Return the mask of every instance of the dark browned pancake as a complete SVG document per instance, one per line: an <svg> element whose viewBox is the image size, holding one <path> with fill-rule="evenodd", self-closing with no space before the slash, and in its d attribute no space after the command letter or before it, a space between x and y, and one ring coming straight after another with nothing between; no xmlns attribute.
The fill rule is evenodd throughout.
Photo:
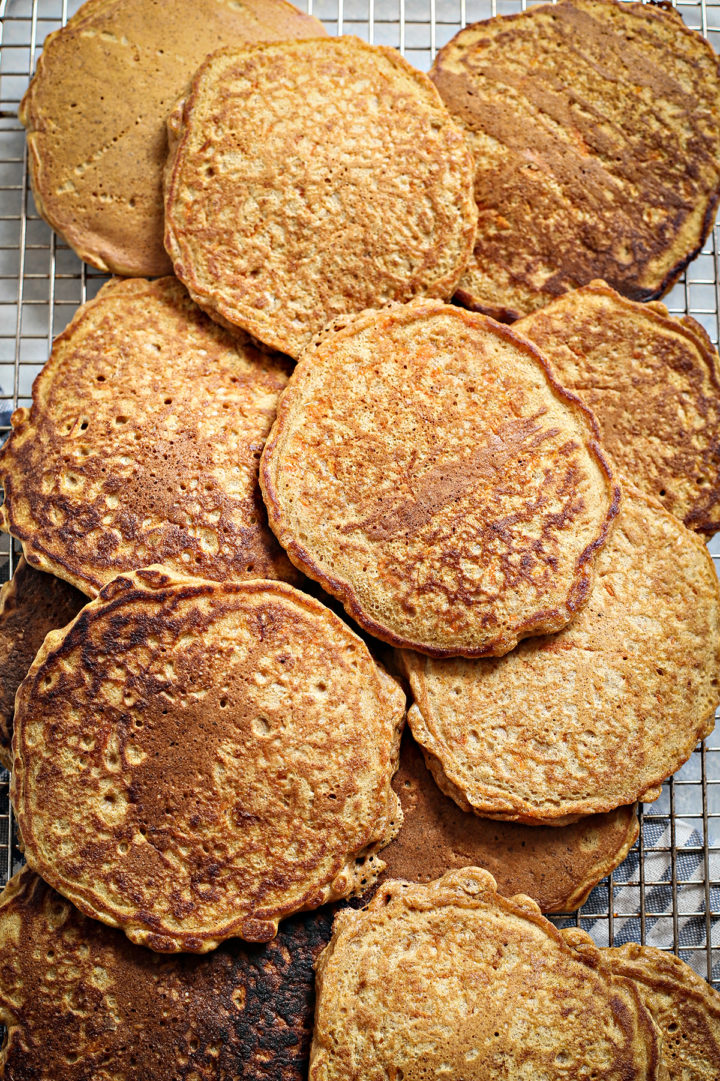
<svg viewBox="0 0 720 1081"><path fill-rule="evenodd" d="M65 581L31 567L21 557L11 580L0 589L0 763L10 769L12 728L15 695L47 633L68 623L87 602L87 598Z"/></svg>
<svg viewBox="0 0 720 1081"><path fill-rule="evenodd" d="M600 276L632 300L647 300L661 295L700 249L712 226L720 192L720 75L717 56L700 34L689 30L669 4L618 3L613 0L564 0L556 5L533 6L526 12L480 22L461 30L437 55L431 75L450 110L464 125L476 159L475 194L480 213L475 248L456 295L460 302L509 321L544 305L560 294Z"/></svg>
<svg viewBox="0 0 720 1081"><path fill-rule="evenodd" d="M287 920L272 943L255 947L235 940L203 958L183 954L168 958L130 943L122 933L85 917L26 867L11 880L0 900L0 1019L9 1029L0 1075L6 1081L195 1081L302 1081L306 1077L314 1004L314 961L330 936L332 910L327 908Z"/></svg>
<svg viewBox="0 0 720 1081"><path fill-rule="evenodd" d="M427 768L420 750L406 729L401 750L400 766L393 783L401 802L404 818L400 833L381 854L386 866L379 882L392 878L426 883L448 871L472 865L488 869L496 880L499 892L507 897L520 893L531 896L544 912L571 911L583 904L593 887L623 861L639 832L635 804L606 814L588 816L576 823L562 827L536 827L483 819L460 809L455 802L440 791Z"/></svg>

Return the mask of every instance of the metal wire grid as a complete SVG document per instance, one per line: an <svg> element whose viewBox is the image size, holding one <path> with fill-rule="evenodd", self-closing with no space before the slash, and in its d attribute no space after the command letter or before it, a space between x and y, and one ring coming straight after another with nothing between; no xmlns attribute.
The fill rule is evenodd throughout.
<svg viewBox="0 0 720 1081"><path fill-rule="evenodd" d="M81 262L38 216L29 190L24 133L17 119L17 109L46 35L66 22L79 5L79 0L0 0L0 440L8 432L11 409L28 403L32 382L47 358L53 338L66 326L79 304L94 296L106 277ZM640 810L640 837L627 861L597 887L579 913L556 919L562 925L579 925L592 932L600 945L629 940L648 942L673 950L720 989L720 731L698 747L684 767L665 785L660 800ZM527 0L305 0L294 1L320 18L330 33L353 33L369 41L399 48L415 66L427 70L436 51L467 22L525 9ZM720 339L720 225L716 227L706 247L665 301L675 314L690 313L702 323L715 343ZM0 887L23 863L15 839L7 772L0 770ZM702 32L720 52L720 0L676 0L687 25ZM11 575L19 553L4 534L0 539L0 581ZM716 564L720 557L720 533L709 544Z"/></svg>

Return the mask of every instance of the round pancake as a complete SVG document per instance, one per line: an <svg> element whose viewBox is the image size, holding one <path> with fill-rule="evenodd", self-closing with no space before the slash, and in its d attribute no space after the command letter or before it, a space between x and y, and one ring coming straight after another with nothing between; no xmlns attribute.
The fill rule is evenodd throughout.
<svg viewBox="0 0 720 1081"><path fill-rule="evenodd" d="M632 983L602 972L569 947L528 897L502 898L495 891L495 882L486 871L470 868L450 873L430 885L385 884L364 911L345 910L336 916L332 938L317 963L317 1002L309 1081L349 1081L353 1078L416 1081L445 1076L466 1081L505 1081L510 1078L577 1079L601 1078L605 1081L649 1081L666 1077L660 1058L657 1032Z"/></svg>
<svg viewBox="0 0 720 1081"><path fill-rule="evenodd" d="M314 1003L314 961L330 935L332 912L327 908L287 920L274 941L260 946L233 941L206 957L183 956L163 957L130 943L122 933L86 918L26 867L10 881L0 900L0 1021L10 1029L0 1065L0 1075L8 1081L37 1081L40 1077L60 1081L97 1081L101 1078L120 1078L124 1081L236 1081L306 1081Z"/></svg>
<svg viewBox="0 0 720 1081"><path fill-rule="evenodd" d="M17 564L13 577L0 589L0 765L11 767L11 742L15 695L47 633L70 622L87 602L87 598L73 587L60 579L31 568L22 557Z"/></svg>
<svg viewBox="0 0 720 1081"><path fill-rule="evenodd" d="M573 911L583 905L595 885L624 861L638 834L637 806L632 805L601 815L587 816L576 823L562 827L527 826L509 822L490 821L463 811L437 787L425 764L420 749L406 730L402 743L399 769L392 783L403 810L403 825L398 835L382 853L385 868L378 881L394 878L425 883L447 872L472 865L483 867L494 876L500 893L507 897L519 893L530 895L544 913Z"/></svg>
<svg viewBox="0 0 720 1081"><path fill-rule="evenodd" d="M701 248L712 227L720 191L720 71L717 56L700 34L686 28L679 13L669 6L619 3L614 0L564 0L556 5L535 6L526 12L481 22L460 31L437 55L431 75L451 113L464 125L475 156L475 196L480 210L476 246L458 290L457 300L509 321L540 307L566 291L601 276L622 294L640 302L662 295Z"/></svg>
<svg viewBox="0 0 720 1081"><path fill-rule="evenodd" d="M256 577L293 579L297 576L269 530L257 482L259 457L288 374L284 359L259 352L246 337L229 335L198 310L176 278L111 282L79 310L67 329L55 341L51 357L33 384L33 407L13 413L11 435L0 454L0 477L5 493L0 526L22 541L27 562L67 580L92 597L120 572L159 562L182 573L218 580Z"/></svg>
<svg viewBox="0 0 720 1081"><path fill-rule="evenodd" d="M676 956L665 951L633 943L621 947L601 951L601 963L605 970L633 981L646 1008L651 1014L661 1033L662 1054L672 1081L716 1081L720 1074L720 994Z"/></svg>
<svg viewBox="0 0 720 1081"><path fill-rule="evenodd" d="M711 534L720 529L720 357L703 328L692 318L673 319L661 303L640 304L626 299L598 280L585 287L564 295L546 308L525 317L513 329L532 340L547 359L557 380L583 400L598 421L604 446L620 471L656 498L691 529Z"/></svg>
<svg viewBox="0 0 720 1081"><path fill-rule="evenodd" d="M170 6L151 0L88 0L66 26L48 37L20 109L20 119L28 131L28 160L36 209L83 259L102 270L132 276L168 274L172 266L163 245L162 173L167 153L166 117L179 95L186 92L194 71L209 53L223 44L314 37L325 33L321 23L282 0L175 0Z"/></svg>
<svg viewBox="0 0 720 1081"><path fill-rule="evenodd" d="M570 626L558 634L522 643L511 655L492 661L431 660L405 651L402 656L415 700L407 719L439 786L464 808L489 817L559 826L576 816L605 812L637 800L656 800L663 781L687 760L698 742L712 731L720 692L720 589L712 561L703 542L651 498L628 486L613 535L600 556L591 601Z"/></svg>
<svg viewBox="0 0 720 1081"><path fill-rule="evenodd" d="M368 45L353 37L342 37L220 51L209 58L196 74L188 99L176 106L168 122L170 148L165 181L165 242L176 272L196 301L221 323L241 326L263 342L295 357L334 316L421 295L451 297L473 247L477 214L472 195L472 161L462 133L449 116L432 83L392 49Z"/></svg>
<svg viewBox="0 0 720 1081"><path fill-rule="evenodd" d="M376 666L363 642L327 608L282 582L200 583L151 568L111 582L65 631L50 634L17 695L11 792L28 864L86 914L123 929L131 940L159 951L205 952L232 935L259 942L274 937L280 918L351 894L384 864L367 860L393 837L403 819L390 781L396 769L405 698L395 682Z"/></svg>
<svg viewBox="0 0 720 1081"><path fill-rule="evenodd" d="M392 645L405 645L431 655L500 655L513 648L521 637L558 630L576 615L589 597L596 560L618 507L619 493L598 445L590 412L552 380L537 349L506 328L484 317L435 301L418 301L336 322L303 355L282 396L261 463L260 480L271 527L295 565L339 600L364 629Z"/></svg>

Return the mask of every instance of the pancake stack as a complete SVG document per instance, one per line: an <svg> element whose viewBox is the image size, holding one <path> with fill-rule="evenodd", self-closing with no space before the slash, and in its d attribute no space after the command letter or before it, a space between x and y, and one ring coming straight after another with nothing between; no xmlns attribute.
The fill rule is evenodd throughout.
<svg viewBox="0 0 720 1081"><path fill-rule="evenodd" d="M334 37L282 0L204 1L170 23L150 0L91 0L50 40L23 103L32 182L42 213L92 263L133 277L109 281L60 335L0 454L1 526L22 544L24 557L0 597L0 760L12 768L11 795L27 864L0 897L0 1019L9 1029L0 1078L321 1081L360 1079L711 1081L720 1067L720 997L677 959L643 945L599 950L581 930L558 931L541 914L576 909L638 837L638 812L711 730L720 695L720 587L703 539L720 525L720 358L703 329L654 303L708 234L720 190L720 75L713 51L670 10L607 0L569 0L466 28L439 53L430 81L391 49Z"/></svg>

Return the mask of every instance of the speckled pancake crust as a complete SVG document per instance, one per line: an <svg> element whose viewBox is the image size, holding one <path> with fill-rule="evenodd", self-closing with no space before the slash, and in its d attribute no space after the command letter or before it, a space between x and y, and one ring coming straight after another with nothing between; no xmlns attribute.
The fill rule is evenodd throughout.
<svg viewBox="0 0 720 1081"><path fill-rule="evenodd" d="M130 943L122 933L85 917L27 868L13 878L0 899L0 1022L9 1027L8 1040L0 1059L0 1077L7 1081L99 1081L106 1078L142 1081L306 1081L314 1003L314 961L330 935L332 913L328 908L284 921L276 940L260 946L233 941L206 957L181 956L163 957Z"/></svg>
<svg viewBox="0 0 720 1081"><path fill-rule="evenodd" d="M232 935L256 942L272 939L282 917L352 894L384 867L367 861L396 834L403 818L390 781L396 769L405 699L396 682L375 664L363 642L323 604L279 582L200 583L151 568L111 582L65 631L49 634L17 696L11 793L29 865L86 914L123 929L131 940L159 951L205 952Z"/></svg>
<svg viewBox="0 0 720 1081"><path fill-rule="evenodd" d="M496 880L499 892L507 897L521 892L533 898L544 913L573 911L583 905L594 886L624 860L638 835L637 806L622 807L605 815L587 816L576 823L562 827L531 826L483 819L460 809L457 804L440 790L426 766L420 750L406 729L402 743L399 769L392 783L403 810L403 825L397 837L381 853L386 866L378 880L399 879L425 883L449 871L472 865L487 869Z"/></svg>
<svg viewBox="0 0 720 1081"><path fill-rule="evenodd" d="M55 340L52 355L33 385L33 407L18 409L12 416L12 432L0 455L0 477L5 493L0 526L22 541L28 562L67 580L91 596L119 573L158 562L183 573L216 580L264 577L293 579L297 576L269 530L257 482L259 459L288 371L284 358L262 354L244 335L230 336L198 310L176 278L111 282L78 311L68 328Z"/></svg>
<svg viewBox="0 0 720 1081"><path fill-rule="evenodd" d="M168 274L172 266L163 246L162 172L167 154L166 118L178 97L187 91L193 73L211 51L228 44L324 35L323 24L282 0L174 0L170 5L156 0L88 0L66 26L47 37L34 77L20 107L20 118L28 131L30 177L37 209L83 259L102 270L132 276Z"/></svg>
<svg viewBox="0 0 720 1081"><path fill-rule="evenodd" d="M502 819L560 825L576 816L605 812L637 800L656 800L662 782L687 760L699 740L711 733L720 696L720 586L706 545L653 499L628 486L613 535L600 556L591 601L568 628L553 636L525 642L505 658L491 661L432 660L405 651L402 655L415 701L407 718L439 786L465 809Z"/></svg>
<svg viewBox="0 0 720 1081"><path fill-rule="evenodd" d="M0 764L10 769L12 728L16 691L27 673L47 633L68 624L88 601L84 595L62 580L32 568L21 557L12 578L0 589Z"/></svg>
<svg viewBox="0 0 720 1081"><path fill-rule="evenodd" d="M170 149L166 177L166 245L176 273L196 301L221 323L241 326L259 340L294 357L335 316L421 295L450 298L473 248L477 213L472 194L472 161L461 130L451 120L432 83L392 49L370 46L355 38L343 37L220 51L199 68L187 101L179 103L168 121Z"/></svg>
<svg viewBox="0 0 720 1081"><path fill-rule="evenodd" d="M262 458L260 480L271 526L293 563L338 599L365 630L391 644L412 647L430 655L502 655L526 636L560 630L577 614L589 598L596 558L607 538L620 496L597 441L590 412L549 377L544 361L533 346L493 320L433 300L416 302L337 321L304 353L285 390Z"/></svg>
<svg viewBox="0 0 720 1081"><path fill-rule="evenodd" d="M711 534L720 529L720 357L703 328L692 318L673 319L661 303L641 304L625 299L599 280L570 293L518 322L513 328L537 344L561 384L578 395L592 411L600 427L603 445L621 472L654 497L692 529Z"/></svg>
<svg viewBox="0 0 720 1081"><path fill-rule="evenodd" d="M717 55L699 33L689 30L669 4L617 3L613 0L564 0L556 5L533 6L526 12L481 22L460 31L437 55L431 74L446 104L468 133L475 160L475 196L480 211L476 246L456 296L461 302L508 321L541 307L562 293L600 277L628 297L641 302L662 295L701 247L712 226L720 192L720 69Z"/></svg>
<svg viewBox="0 0 720 1081"><path fill-rule="evenodd" d="M621 947L601 951L601 963L608 972L622 976L634 982L644 1004L660 1029L662 1053L671 1081L716 1081L720 1075L720 994L675 955L655 948L632 943Z"/></svg>
<svg viewBox="0 0 720 1081"><path fill-rule="evenodd" d="M632 982L599 971L597 965L572 949L528 897L502 898L496 892L493 877L475 867L449 873L430 885L384 884L366 910L340 912L335 920L332 939L317 961L317 1003L309 1081L382 1081L418 1081L445 1076L466 1081L506 1081L510 1079L656 1081L667 1076L661 1063L657 1031Z"/></svg>

